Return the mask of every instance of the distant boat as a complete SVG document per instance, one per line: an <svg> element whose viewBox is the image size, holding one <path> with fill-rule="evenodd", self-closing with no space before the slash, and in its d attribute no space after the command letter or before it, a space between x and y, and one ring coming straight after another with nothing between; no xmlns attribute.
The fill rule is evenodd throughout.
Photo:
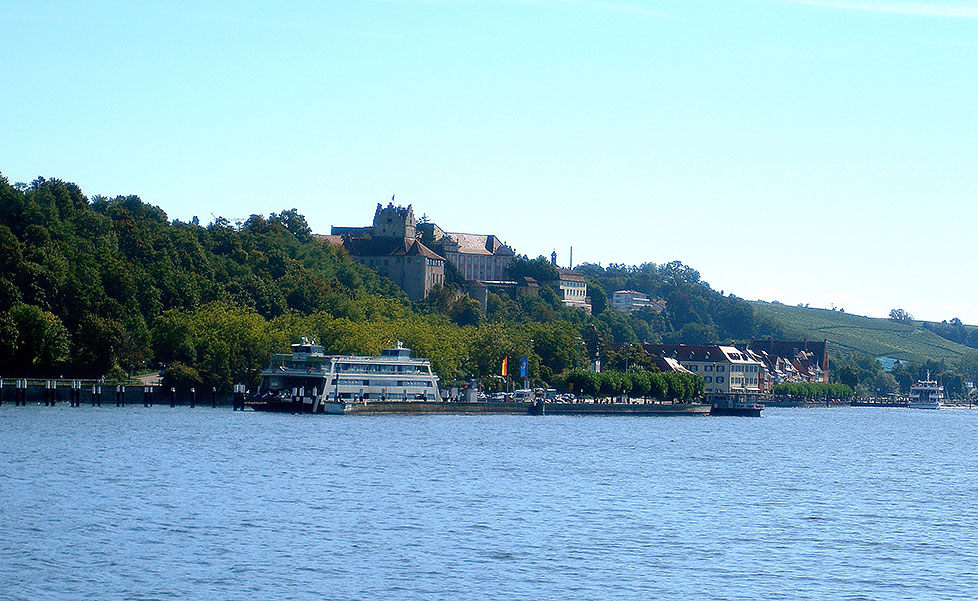
<svg viewBox="0 0 978 601"><path fill-rule="evenodd" d="M911 386L908 407L918 409L940 409L943 405L945 397L944 387L940 385L937 381L930 379L930 373L928 370L927 379L918 381L916 385Z"/></svg>
<svg viewBox="0 0 978 601"><path fill-rule="evenodd" d="M711 404L710 415L717 416L761 417L765 405L755 402L751 396L731 395L724 395L722 396L714 397Z"/></svg>

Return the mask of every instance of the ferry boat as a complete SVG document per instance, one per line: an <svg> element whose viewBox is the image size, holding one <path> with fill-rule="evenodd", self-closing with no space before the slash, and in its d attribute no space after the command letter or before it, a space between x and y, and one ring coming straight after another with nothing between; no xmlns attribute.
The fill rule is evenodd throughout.
<svg viewBox="0 0 978 601"><path fill-rule="evenodd" d="M429 360L412 358L411 351L399 341L391 348L383 349L380 356L326 355L321 345L303 337L302 342L292 345L292 354L275 354L268 368L262 371L262 381L257 393L244 404L259 411L282 411L296 413L346 413L352 404L374 401L393 402L440 402L439 377L433 373Z"/></svg>
<svg viewBox="0 0 978 601"><path fill-rule="evenodd" d="M940 409L943 405L945 397L944 387L940 385L937 381L930 379L930 373L928 370L927 379L918 381L916 385L911 386L908 407L919 409Z"/></svg>

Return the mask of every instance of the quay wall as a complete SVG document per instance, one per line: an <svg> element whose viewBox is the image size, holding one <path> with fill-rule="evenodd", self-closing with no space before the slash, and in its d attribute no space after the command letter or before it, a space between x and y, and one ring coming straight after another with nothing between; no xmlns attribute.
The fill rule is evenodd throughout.
<svg viewBox="0 0 978 601"><path fill-rule="evenodd" d="M358 403L350 406L345 413L353 415L409 414L454 414L471 415L510 414L525 415L530 412L532 404L524 402L436 402L369 402L365 404Z"/></svg>
<svg viewBox="0 0 978 601"><path fill-rule="evenodd" d="M528 402L489 402L469 403L461 402L373 402L351 405L345 413L350 414L368 415L389 414L450 414L473 415L505 414L524 415L629 415L633 416L652 415L709 415L710 406L703 404L671 404L615 403L596 404L592 403L548 403L536 404Z"/></svg>
<svg viewBox="0 0 978 601"><path fill-rule="evenodd" d="M544 415L631 415L635 416L650 415L708 415L710 411L710 404L673 404L629 403L590 404L586 403L545 403L543 409Z"/></svg>

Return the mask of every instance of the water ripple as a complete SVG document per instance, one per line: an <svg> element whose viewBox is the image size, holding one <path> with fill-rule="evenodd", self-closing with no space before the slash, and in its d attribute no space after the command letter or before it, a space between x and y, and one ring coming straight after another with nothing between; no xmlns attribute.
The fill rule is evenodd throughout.
<svg viewBox="0 0 978 601"><path fill-rule="evenodd" d="M690 599L971 599L978 585L974 497L978 491L978 411L922 413L856 409L772 410L760 420L705 418L536 418L457 416L321 418L168 407L82 408L4 407L0 408L0 588L3 599L271 599Z"/></svg>

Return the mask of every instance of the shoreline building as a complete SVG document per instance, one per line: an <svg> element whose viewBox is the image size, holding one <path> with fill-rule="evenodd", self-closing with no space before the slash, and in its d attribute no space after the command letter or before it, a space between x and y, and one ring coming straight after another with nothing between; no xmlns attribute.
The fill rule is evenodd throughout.
<svg viewBox="0 0 978 601"><path fill-rule="evenodd" d="M828 383L830 378L827 341L782 341L753 339L747 348L763 357L772 373L774 383L789 382L821 382Z"/></svg>
<svg viewBox="0 0 978 601"><path fill-rule="evenodd" d="M704 345L658 344L644 343L643 348L652 355L677 361L686 369L703 377L705 381L705 394L709 402L729 400L756 402L764 387L764 365L753 353L742 351L733 346L721 345Z"/></svg>
<svg viewBox="0 0 978 601"><path fill-rule="evenodd" d="M587 292L587 282L585 277L576 271L559 267L557 263L557 254L554 250L551 255L551 262L557 273L558 278L553 284L554 288L565 306L582 309L590 315L593 310Z"/></svg>
<svg viewBox="0 0 978 601"><path fill-rule="evenodd" d="M365 227L349 227L335 226L331 228L331 237L341 236L345 247L353 260L370 268L391 280L405 291L409 298L414 301L423 300L434 286L444 284L444 258L423 244L417 237L417 225L411 204L406 207L394 206L393 201L385 208L378 202L372 225Z"/></svg>
<svg viewBox="0 0 978 601"><path fill-rule="evenodd" d="M612 308L628 312L632 312L646 307L651 309L657 313L660 313L665 310L665 302L658 299L652 299L649 295L633 290L618 290L613 293L611 301Z"/></svg>

